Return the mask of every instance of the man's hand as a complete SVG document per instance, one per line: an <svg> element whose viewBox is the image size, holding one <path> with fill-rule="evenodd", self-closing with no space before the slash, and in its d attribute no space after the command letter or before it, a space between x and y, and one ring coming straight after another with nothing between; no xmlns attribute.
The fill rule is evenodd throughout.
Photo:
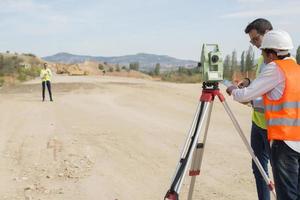
<svg viewBox="0 0 300 200"><path fill-rule="evenodd" d="M237 86L233 85L231 86L229 86L226 90L226 91L228 95L231 95L233 90L239 88Z"/></svg>
<svg viewBox="0 0 300 200"><path fill-rule="evenodd" d="M237 88L241 88L239 89L246 87L248 87L250 84L250 79L246 78L243 79L243 80L239 82L237 86L239 87Z"/></svg>

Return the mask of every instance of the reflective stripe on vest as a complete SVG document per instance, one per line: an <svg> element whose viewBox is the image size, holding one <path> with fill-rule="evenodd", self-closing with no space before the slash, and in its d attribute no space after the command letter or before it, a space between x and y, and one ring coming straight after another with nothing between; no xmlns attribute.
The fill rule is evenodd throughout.
<svg viewBox="0 0 300 200"><path fill-rule="evenodd" d="M275 118L277 119L273 119L267 120L267 125L270 126L300 126L300 119L296 119L280 118Z"/></svg>
<svg viewBox="0 0 300 200"><path fill-rule="evenodd" d="M266 111L280 111L284 109L295 108L300 108L300 101L298 102L284 102L280 104L274 105L266 105L265 108Z"/></svg>

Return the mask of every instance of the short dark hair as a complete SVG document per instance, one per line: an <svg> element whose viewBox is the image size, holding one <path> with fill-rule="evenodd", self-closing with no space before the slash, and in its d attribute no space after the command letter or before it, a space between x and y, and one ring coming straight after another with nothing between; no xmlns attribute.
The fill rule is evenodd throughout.
<svg viewBox="0 0 300 200"><path fill-rule="evenodd" d="M275 50L271 49L263 49L263 51L267 54L274 54L278 56L276 57L278 57L279 60L282 60L287 57L290 57L290 53L289 53L286 55L278 55L277 54L277 52Z"/></svg>
<svg viewBox="0 0 300 200"><path fill-rule="evenodd" d="M246 35L247 34L252 30L254 29L255 30L260 34L262 35L266 33L267 30L272 30L273 28L271 23L267 20L262 18L257 18L259 19L255 19L254 21L247 25L247 26L245 30Z"/></svg>

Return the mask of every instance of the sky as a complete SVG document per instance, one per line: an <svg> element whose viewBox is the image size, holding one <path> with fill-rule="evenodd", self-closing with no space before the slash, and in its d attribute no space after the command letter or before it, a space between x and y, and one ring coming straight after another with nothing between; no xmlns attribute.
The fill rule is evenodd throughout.
<svg viewBox="0 0 300 200"><path fill-rule="evenodd" d="M218 43L224 55L229 54L235 49L239 55L249 47L249 37L244 32L245 26L256 18L266 18L272 22L274 29L282 29L288 31L291 35L296 49L300 44L300 26L297 21L300 17L300 0L294 0L201 0L96 0L0 0L0 52L8 51L22 53L33 53L39 56L47 56L62 52L84 55L101 56L117 56L141 53L150 53L170 56L183 59L199 60L203 43ZM255 54L259 55L261 51L257 50Z"/></svg>

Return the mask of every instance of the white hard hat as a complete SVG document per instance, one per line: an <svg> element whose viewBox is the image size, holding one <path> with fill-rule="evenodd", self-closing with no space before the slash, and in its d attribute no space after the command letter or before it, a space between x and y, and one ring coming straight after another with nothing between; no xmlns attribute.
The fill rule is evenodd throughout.
<svg viewBox="0 0 300 200"><path fill-rule="evenodd" d="M292 40L290 36L286 31L280 30L271 30L273 31L269 31L264 35L260 49L268 49L285 50L289 50L293 49L293 44Z"/></svg>

